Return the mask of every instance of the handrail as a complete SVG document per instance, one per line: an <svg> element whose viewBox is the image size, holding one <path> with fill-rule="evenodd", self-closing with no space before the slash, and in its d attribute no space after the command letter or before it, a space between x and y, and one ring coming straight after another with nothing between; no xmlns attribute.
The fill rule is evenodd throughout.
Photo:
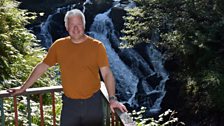
<svg viewBox="0 0 224 126"><path fill-rule="evenodd" d="M54 115L55 109L55 105L54 107L55 101L54 96L54 92L61 92L62 90L62 86L50 86L52 87L47 87L31 88L27 89L26 92L19 94L20 95L26 95L28 96L32 94L39 94L40 98L40 103L42 103L42 94L51 92L52 98L53 116L56 116ZM115 109L115 112L121 122L121 125L128 126L136 126L135 122L131 119L131 118L126 112L122 113L119 109ZM3 102L3 98L6 97L12 97L6 90L2 90L1 92L0 90L0 105L1 111L2 121L3 123L5 116L4 118ZM18 126L18 116L16 98L18 96L13 96L14 102L15 120L15 125ZM109 100L107 91L105 86L103 82L101 84L101 91L107 101L107 105L109 104ZM44 106L40 105L41 117L41 125L45 125L43 123L43 107ZM53 117L53 122L55 126L55 117ZM30 102L28 98L28 103ZM113 121L111 123L115 123ZM113 117L112 116L112 121L113 119ZM28 110L30 109L29 107ZM28 114L29 116L29 113Z"/></svg>
<svg viewBox="0 0 224 126"><path fill-rule="evenodd" d="M50 87L45 87L31 88L25 89L27 90L23 93L19 94L20 95L25 95L36 94L45 93L54 92L58 92L62 91L62 86L52 86ZM7 97L12 97L6 90L2 90L1 92L0 90L0 98Z"/></svg>

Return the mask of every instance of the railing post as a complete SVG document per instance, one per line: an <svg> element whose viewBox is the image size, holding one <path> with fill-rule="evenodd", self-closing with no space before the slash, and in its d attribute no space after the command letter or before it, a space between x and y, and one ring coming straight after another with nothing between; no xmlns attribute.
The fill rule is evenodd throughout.
<svg viewBox="0 0 224 126"><path fill-rule="evenodd" d="M39 94L39 97L40 107L41 121L41 126L44 126L44 120L43 107L43 101L42 94Z"/></svg>
<svg viewBox="0 0 224 126"><path fill-rule="evenodd" d="M119 118L116 114L115 118L116 120L116 126L120 126L121 125L120 122Z"/></svg>
<svg viewBox="0 0 224 126"><path fill-rule="evenodd" d="M112 126L114 126L115 118L113 117L115 117L114 113L111 112L111 117L112 121L111 119Z"/></svg>
<svg viewBox="0 0 224 126"><path fill-rule="evenodd" d="M30 99L30 95L27 95L27 106L28 116L28 120L29 126L31 126L32 119L31 118L31 112Z"/></svg>
<svg viewBox="0 0 224 126"><path fill-rule="evenodd" d="M52 100L52 106L53 120L53 126L56 126L56 119L55 106L55 97L54 92L51 92Z"/></svg>
<svg viewBox="0 0 224 126"><path fill-rule="evenodd" d="M15 120L15 126L18 126L18 115L17 104L17 100L16 96L13 96L14 106Z"/></svg>
<svg viewBox="0 0 224 126"><path fill-rule="evenodd" d="M3 98L0 98L0 102L1 116L1 126L5 126L5 121L4 108Z"/></svg>
<svg viewBox="0 0 224 126"><path fill-rule="evenodd" d="M103 110L104 116L103 120L104 124L102 125L106 126L110 126L110 111L109 106L107 100L103 95L102 93L102 100Z"/></svg>

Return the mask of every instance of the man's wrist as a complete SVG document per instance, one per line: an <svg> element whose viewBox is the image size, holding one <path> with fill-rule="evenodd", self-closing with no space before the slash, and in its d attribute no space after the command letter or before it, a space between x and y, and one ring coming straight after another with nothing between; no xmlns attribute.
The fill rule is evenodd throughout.
<svg viewBox="0 0 224 126"><path fill-rule="evenodd" d="M24 85L23 84L20 88L21 91L22 89L22 92L26 92L27 87Z"/></svg>
<svg viewBox="0 0 224 126"><path fill-rule="evenodd" d="M115 96L110 96L109 99L109 101L117 101L117 97Z"/></svg>

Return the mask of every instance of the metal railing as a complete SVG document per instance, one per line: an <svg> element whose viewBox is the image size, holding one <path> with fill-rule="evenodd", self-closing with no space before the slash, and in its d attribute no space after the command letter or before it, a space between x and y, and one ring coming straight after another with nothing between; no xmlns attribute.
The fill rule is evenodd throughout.
<svg viewBox="0 0 224 126"><path fill-rule="evenodd" d="M19 126L18 113L18 108L17 97L20 96L26 96L27 98L27 117L29 126L31 126L32 122L31 123L32 118L31 115L30 96L34 94L39 95L39 100L40 120L40 125L43 126L44 126L44 116L43 103L43 99L42 95L48 93L50 93L52 98L52 114L53 126L56 126L56 122L55 103L55 92L60 92L62 91L62 87L60 86L53 86L49 87L31 88L30 88L26 90L27 91L17 96L12 96L5 90L0 91L0 99L1 119L1 126L5 126L4 101L5 98L9 97L13 97L14 119L14 124L15 126ZM111 113L109 109L108 94L106 90L106 88L102 82L101 85L101 91L104 96L104 110L106 110L104 124L107 126L135 126L135 123L127 113L123 113L119 110L117 109L115 110L115 114Z"/></svg>

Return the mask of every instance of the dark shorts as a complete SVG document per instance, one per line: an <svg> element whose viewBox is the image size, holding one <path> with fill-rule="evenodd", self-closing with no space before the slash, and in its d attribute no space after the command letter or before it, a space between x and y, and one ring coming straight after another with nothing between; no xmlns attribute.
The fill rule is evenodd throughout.
<svg viewBox="0 0 224 126"><path fill-rule="evenodd" d="M64 95L62 96L63 104L62 110L61 113L60 126L103 126L104 122L103 110L102 101L102 95L100 91L98 91L91 97L87 99L73 99L69 98Z"/></svg>

